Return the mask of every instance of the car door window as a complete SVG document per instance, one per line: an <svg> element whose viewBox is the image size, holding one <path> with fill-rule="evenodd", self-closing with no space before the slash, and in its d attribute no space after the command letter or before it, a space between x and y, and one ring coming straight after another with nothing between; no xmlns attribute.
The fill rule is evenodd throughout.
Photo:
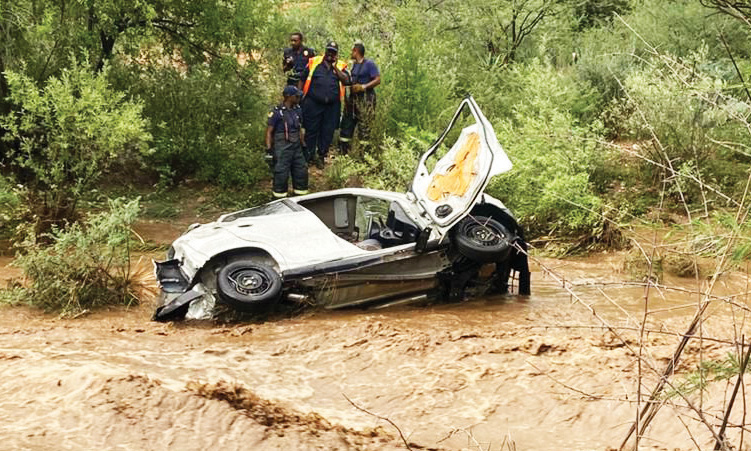
<svg viewBox="0 0 751 451"><path fill-rule="evenodd" d="M419 233L419 229L408 216L398 202L382 199L359 196L356 209L356 230L358 230L357 246L366 250L375 250L394 247L414 243Z"/></svg>
<svg viewBox="0 0 751 451"><path fill-rule="evenodd" d="M388 215L390 202L383 199L360 196L357 198L356 215L356 228L358 231L358 241L363 241L370 238L371 232L374 232L375 228L382 224L385 226Z"/></svg>

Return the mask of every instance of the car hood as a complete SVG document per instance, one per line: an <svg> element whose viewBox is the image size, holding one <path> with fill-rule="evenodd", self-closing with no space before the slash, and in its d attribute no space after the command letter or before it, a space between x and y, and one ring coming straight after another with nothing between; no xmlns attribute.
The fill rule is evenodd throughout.
<svg viewBox="0 0 751 451"><path fill-rule="evenodd" d="M182 259L189 267L198 268L214 256L228 250L247 248L258 248L267 251L277 262L280 271L300 266L357 255L362 252L359 248L336 236L311 212L305 210L280 214L240 218L227 222L219 221L197 226L176 240L173 244L175 258Z"/></svg>

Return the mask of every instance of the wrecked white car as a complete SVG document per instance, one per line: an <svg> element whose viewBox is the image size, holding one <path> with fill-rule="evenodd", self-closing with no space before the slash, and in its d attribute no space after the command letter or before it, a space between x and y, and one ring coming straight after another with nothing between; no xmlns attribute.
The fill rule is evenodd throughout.
<svg viewBox="0 0 751 451"><path fill-rule="evenodd" d="M161 292L155 320L209 319L220 305L239 311L257 311L281 304L304 304L333 309L356 306L387 305L428 299L459 300L471 295L508 292L512 286L520 294L529 294L530 286L526 247L521 227L501 202L483 192L491 177L512 169L491 125L470 96L463 100L447 129L421 157L410 189L403 193L354 188L324 192L274 201L261 206L223 215L214 222L193 226L171 245L165 261L155 263L156 276ZM467 121L451 148L443 144L456 124Z"/></svg>

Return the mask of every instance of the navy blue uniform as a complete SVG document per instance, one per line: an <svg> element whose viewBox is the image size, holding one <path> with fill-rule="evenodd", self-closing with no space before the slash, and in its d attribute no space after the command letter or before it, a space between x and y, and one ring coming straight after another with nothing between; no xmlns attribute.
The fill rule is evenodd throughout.
<svg viewBox="0 0 751 451"><path fill-rule="evenodd" d="M274 166L273 193L275 197L285 197L287 193L288 181L291 172L294 193L298 195L307 194L308 186L308 171L300 139L300 135L303 122L301 109L298 105L288 110L284 104L280 104L272 109L268 116L268 126L273 127L273 144Z"/></svg>
<svg viewBox="0 0 751 451"><path fill-rule="evenodd" d="M341 111L340 82L334 71L321 62L315 69L312 75L310 86L304 99L302 107L306 133L305 138L309 162L317 155L322 159L326 156L333 139L334 132L339 125ZM302 79L306 80L309 75L309 71L307 67L302 74Z"/></svg>
<svg viewBox="0 0 751 451"><path fill-rule="evenodd" d="M309 59L315 56L315 51L311 48L302 46L297 52L292 48L285 48L283 52L283 60L285 63L290 56L293 61L291 70L288 73L287 84L290 85L296 86L301 77L302 72L306 69Z"/></svg>
<svg viewBox="0 0 751 451"><path fill-rule="evenodd" d="M369 130L368 124L372 119L375 112L376 97L374 88L368 88L367 90L355 93L350 93L345 106L344 115L342 119L339 144L340 150L345 155L348 151L356 128L359 123L359 135L363 138L367 139ZM362 63L353 63L351 70L351 78L352 84L356 84L365 85L380 75L379 70L374 61L365 58Z"/></svg>

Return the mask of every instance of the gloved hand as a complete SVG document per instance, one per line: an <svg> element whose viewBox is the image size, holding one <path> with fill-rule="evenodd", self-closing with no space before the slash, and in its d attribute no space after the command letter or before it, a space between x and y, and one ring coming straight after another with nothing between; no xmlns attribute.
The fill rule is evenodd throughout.
<svg viewBox="0 0 751 451"><path fill-rule="evenodd" d="M264 157L264 159L269 166L271 170L273 170L275 165L274 157L274 153L272 148L267 148Z"/></svg>

